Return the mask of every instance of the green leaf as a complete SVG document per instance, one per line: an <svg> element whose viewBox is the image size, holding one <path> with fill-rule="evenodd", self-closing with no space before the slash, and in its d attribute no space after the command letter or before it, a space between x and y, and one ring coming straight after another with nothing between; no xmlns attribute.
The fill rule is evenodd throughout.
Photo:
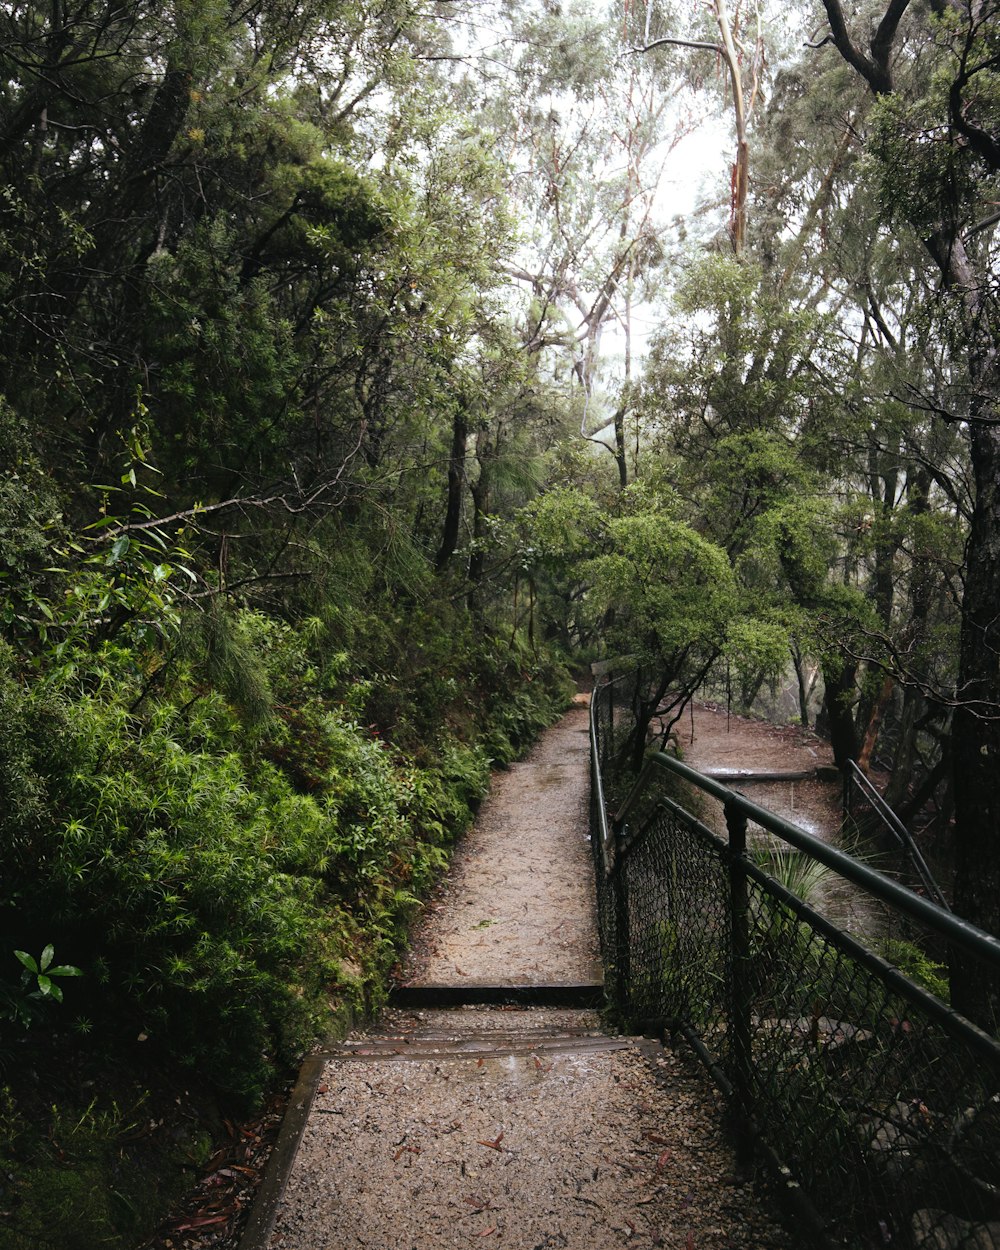
<svg viewBox="0 0 1000 1250"><path fill-rule="evenodd" d="M29 972L37 975L39 971L38 966L34 958L26 952L15 949L14 953L16 957Z"/></svg>
<svg viewBox="0 0 1000 1250"><path fill-rule="evenodd" d="M48 997L58 1002L63 1001L63 993L61 989L58 985L51 981L49 977L44 975L39 975L38 980L38 991L44 997Z"/></svg>
<svg viewBox="0 0 1000 1250"><path fill-rule="evenodd" d="M52 961L54 954L54 947L51 943L46 945L41 955L40 968L43 972L47 970Z"/></svg>
<svg viewBox="0 0 1000 1250"><path fill-rule="evenodd" d="M120 535L114 542L106 562L109 566L119 562L127 552L129 550L130 540L127 535Z"/></svg>

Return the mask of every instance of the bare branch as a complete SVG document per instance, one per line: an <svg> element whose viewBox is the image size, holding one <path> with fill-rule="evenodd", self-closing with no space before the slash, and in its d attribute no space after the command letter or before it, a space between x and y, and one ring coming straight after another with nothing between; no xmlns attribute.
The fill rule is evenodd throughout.
<svg viewBox="0 0 1000 1250"><path fill-rule="evenodd" d="M891 94L893 86L889 63L891 58L892 46L899 23L909 4L909 0L892 0L871 42L872 58L867 57L854 43L849 33L840 0L823 0L831 30L833 42L842 56L865 80L876 95Z"/></svg>
<svg viewBox="0 0 1000 1250"><path fill-rule="evenodd" d="M672 46L711 51L720 55L724 50L720 44L702 41L698 41L661 37L646 45L629 49L626 55L644 54L663 46Z"/></svg>
<svg viewBox="0 0 1000 1250"><path fill-rule="evenodd" d="M970 227L962 236L962 241L965 242L978 233L1000 222L1000 211L991 215Z"/></svg>

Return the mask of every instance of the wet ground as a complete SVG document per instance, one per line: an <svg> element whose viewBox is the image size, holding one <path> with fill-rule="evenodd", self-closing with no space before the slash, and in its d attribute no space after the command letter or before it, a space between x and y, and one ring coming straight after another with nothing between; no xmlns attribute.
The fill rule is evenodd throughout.
<svg viewBox="0 0 1000 1250"><path fill-rule="evenodd" d="M244 1250L347 1250L426 1250L440 1246L500 1246L515 1250L604 1250L616 1246L711 1250L789 1250L794 1243L737 1166L724 1130L720 1095L686 1049L674 1051L653 1041L610 1035L592 1011L471 1005L453 1010L390 1010L374 1033L358 1033L316 1060L312 1101L274 1218ZM588 768L587 710L582 704L546 733L525 762L498 776L473 830L458 849L449 881L427 910L405 970L408 994L437 988L556 987L598 980L596 921L587 828Z"/></svg>
<svg viewBox="0 0 1000 1250"><path fill-rule="evenodd" d="M754 802L776 813L823 840L836 841L842 824L840 774L831 779L816 778L816 769L833 769L833 757L829 744L807 729L796 726L777 726L757 719L728 714L725 708L711 704L693 703L675 729L683 760L702 772L725 775L724 784L743 793ZM754 773L778 773L812 772L812 777L779 781L754 781Z"/></svg>
<svg viewBox="0 0 1000 1250"><path fill-rule="evenodd" d="M802 726L779 726L757 719L728 713L724 706L694 702L675 728L676 744L684 760L698 770L718 777L724 784L822 840L845 850L843 839L842 782L834 767L830 744ZM858 937L875 939L885 926L883 910L870 899L832 873L821 874L809 899L829 918ZM763 854L779 844L751 825L747 840ZM703 817L722 834L726 830L720 807L709 801ZM754 774L782 773L811 775L787 780L754 780Z"/></svg>

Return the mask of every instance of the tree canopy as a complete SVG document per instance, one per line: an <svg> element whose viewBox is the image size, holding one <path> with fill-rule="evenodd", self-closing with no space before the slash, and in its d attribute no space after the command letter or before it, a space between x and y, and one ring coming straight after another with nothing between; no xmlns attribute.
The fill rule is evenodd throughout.
<svg viewBox="0 0 1000 1250"><path fill-rule="evenodd" d="M879 759L901 814L930 813L935 838L955 837L955 909L1000 934L1000 445L997 281L1000 213L1000 23L995 3L897 1L853 14L831 0L777 14L716 1L699 9L407 0L260 0L249 6L18 0L0 12L0 705L4 898L0 909L0 1025L16 1032L32 1021L13 951L55 951L86 974L67 988L67 1016L120 1018L235 1097L251 1100L306 1043L331 998L361 1002L381 983L413 905L435 876L495 761L506 762L565 697L567 667L612 654L632 657L640 728L623 756L638 763L650 724L664 737L694 692L724 683L743 708L784 683L831 738L838 761ZM952 1000L980 1022L996 1020L998 987L967 983L956 965Z"/></svg>

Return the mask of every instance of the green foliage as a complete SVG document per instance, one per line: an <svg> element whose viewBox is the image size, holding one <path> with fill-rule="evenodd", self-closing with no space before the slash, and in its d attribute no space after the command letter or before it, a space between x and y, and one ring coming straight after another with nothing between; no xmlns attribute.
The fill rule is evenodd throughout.
<svg viewBox="0 0 1000 1250"><path fill-rule="evenodd" d="M30 996L62 1002L63 992L55 978L81 976L81 970L73 965L54 965L52 961L54 956L54 947L50 943L43 950L38 959L23 951L14 951L15 956L22 965L24 970L25 984L31 986Z"/></svg>
<svg viewBox="0 0 1000 1250"><path fill-rule="evenodd" d="M125 1105L103 1094L88 1101L61 1096L43 1109L41 1123L28 1121L9 1087L0 1088L0 1151L5 1177L5 1214L3 1238L4 1250L31 1250L42 1245L58 1250L75 1250L82 1246L105 1246L115 1250L128 1250L153 1231L165 1197L176 1197L193 1167L205 1161L197 1156L198 1140L178 1136L170 1156L159 1160L163 1171L151 1176L147 1170L152 1160L144 1155L143 1142L150 1132L150 1110L141 1094Z"/></svg>
<svg viewBox="0 0 1000 1250"><path fill-rule="evenodd" d="M45 473L32 439L28 422L18 418L4 398L0 396L0 537L0 582L7 604L5 614L13 614L12 600L23 595L38 592L44 581L43 567L47 564L51 538L50 530L59 525L59 502L50 477Z"/></svg>
<svg viewBox="0 0 1000 1250"><path fill-rule="evenodd" d="M331 993L372 1002L419 896L429 888L488 781L488 751L447 732L419 761L362 726L323 684L331 674L310 661L326 630L318 624L295 631L257 613L224 613L218 604L188 631L155 698L127 649L104 649L105 679L96 691L82 686L74 666L60 663L43 682L21 683L8 650L0 680L0 771L9 781L13 804L6 808L8 904L0 913L0 931L22 945L44 926L72 946L91 975L73 1002L91 1017L124 1011L139 1030L233 1096L248 1102L258 1096L277 1065L289 1064L325 1025ZM496 733L521 744L552 712L551 686L542 680L536 694L505 689L495 724ZM57 998L56 974L42 956L37 974ZM524 680L502 663L493 680ZM499 661L499 646L481 650ZM440 727L442 706L429 712Z"/></svg>
<svg viewBox="0 0 1000 1250"><path fill-rule="evenodd" d="M592 607L608 617L608 644L620 654L638 652L660 662L675 663L675 657L704 654L720 649L730 617L736 608L736 586L726 554L685 523L641 504L632 513L610 519L606 526L605 553L588 560L585 571L592 586Z"/></svg>
<svg viewBox="0 0 1000 1250"><path fill-rule="evenodd" d="M82 976L82 970L73 965L53 965L54 947L48 943L38 959L24 951L16 950L12 953L22 967L19 984L0 982L0 1017L26 1030L41 1019L45 1004L63 1002L63 990L57 978Z"/></svg>
<svg viewBox="0 0 1000 1250"><path fill-rule="evenodd" d="M891 938L882 943L881 954L909 978L946 1003L950 1001L950 990L947 968L932 958L917 944L903 938Z"/></svg>
<svg viewBox="0 0 1000 1250"><path fill-rule="evenodd" d="M943 218L968 212L976 201L975 167L967 151L956 145L940 142L937 136L938 118L948 110L943 93L948 85L943 80L923 97L915 101L897 93L883 96L873 105L866 172L875 181L884 218L895 223L904 223L929 236L939 229Z"/></svg>
<svg viewBox="0 0 1000 1250"><path fill-rule="evenodd" d="M789 630L785 621L748 618L741 617L730 622L722 650L724 655L735 667L739 675L760 674L765 679L778 679L787 667L789 650Z"/></svg>

